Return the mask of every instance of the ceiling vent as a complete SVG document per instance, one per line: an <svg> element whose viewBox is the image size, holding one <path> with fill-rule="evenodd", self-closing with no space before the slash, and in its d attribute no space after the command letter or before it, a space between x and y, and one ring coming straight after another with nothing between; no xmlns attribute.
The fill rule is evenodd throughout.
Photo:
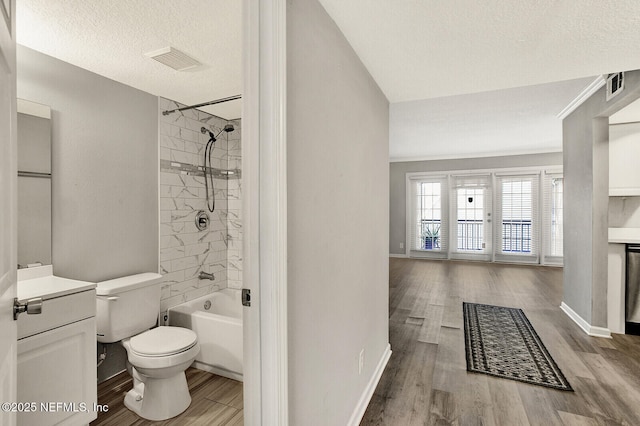
<svg viewBox="0 0 640 426"><path fill-rule="evenodd" d="M184 53L172 47L167 47L155 51L146 53L145 55L177 71L183 71L191 69L201 65L198 61L190 57Z"/></svg>
<svg viewBox="0 0 640 426"><path fill-rule="evenodd" d="M618 73L610 74L607 79L607 83L606 100L608 101L619 94L624 90L624 75L623 71Z"/></svg>

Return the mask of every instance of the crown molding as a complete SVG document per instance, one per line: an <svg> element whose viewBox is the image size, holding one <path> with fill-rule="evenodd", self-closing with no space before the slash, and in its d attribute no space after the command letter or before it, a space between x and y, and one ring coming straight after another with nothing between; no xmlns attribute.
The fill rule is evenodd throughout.
<svg viewBox="0 0 640 426"><path fill-rule="evenodd" d="M568 116L595 93L599 89L606 84L606 80L604 76L600 75L588 86L574 99L559 113L555 116L562 120Z"/></svg>

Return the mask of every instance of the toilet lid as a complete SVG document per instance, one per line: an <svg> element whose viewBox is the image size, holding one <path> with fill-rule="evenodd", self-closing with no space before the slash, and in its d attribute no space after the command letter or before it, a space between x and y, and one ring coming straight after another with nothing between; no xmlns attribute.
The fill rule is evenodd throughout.
<svg viewBox="0 0 640 426"><path fill-rule="evenodd" d="M186 350L195 345L197 341L197 335L190 329L179 327L174 327L160 326L135 336L130 339L130 347L136 353L143 356L164 356L178 353Z"/></svg>

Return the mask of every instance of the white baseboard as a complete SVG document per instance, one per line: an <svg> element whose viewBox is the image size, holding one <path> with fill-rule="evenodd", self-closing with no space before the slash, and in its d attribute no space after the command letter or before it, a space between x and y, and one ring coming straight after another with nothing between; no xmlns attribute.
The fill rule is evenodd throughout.
<svg viewBox="0 0 640 426"><path fill-rule="evenodd" d="M243 382L243 374L241 374L220 368L215 367L198 361L194 361L191 366L192 367L198 369L202 371L208 372L224 377L242 382Z"/></svg>
<svg viewBox="0 0 640 426"><path fill-rule="evenodd" d="M375 390L392 353L390 345L389 343L383 352L382 356L371 378L359 400L352 415L347 424L351 426L358 426L364 415Z"/></svg>
<svg viewBox="0 0 640 426"><path fill-rule="evenodd" d="M594 337L611 338L611 331L607 328L592 326L564 302L562 302L560 308L570 318L587 334Z"/></svg>
<svg viewBox="0 0 640 426"><path fill-rule="evenodd" d="M390 253L389 256L391 258L406 258L409 257L405 254L396 254Z"/></svg>

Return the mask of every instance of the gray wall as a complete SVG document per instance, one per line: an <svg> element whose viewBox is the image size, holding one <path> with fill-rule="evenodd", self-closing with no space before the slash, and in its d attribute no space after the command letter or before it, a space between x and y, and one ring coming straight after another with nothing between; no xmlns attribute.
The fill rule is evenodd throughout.
<svg viewBox="0 0 640 426"><path fill-rule="evenodd" d="M18 97L51 106L52 112L52 195L53 200L52 253L54 269L56 275L93 282L146 271L158 272L158 98L19 45L17 55L17 85Z"/></svg>
<svg viewBox="0 0 640 426"><path fill-rule="evenodd" d="M400 247L401 242L406 248L406 173L415 172L485 169L513 167L562 165L562 153L543 154L474 158L460 159L406 162L395 162L390 164L390 231L389 254L405 254L405 249Z"/></svg>
<svg viewBox="0 0 640 426"><path fill-rule="evenodd" d="M289 391L290 403L290 425L346 425L388 344L388 187L388 102L351 47L317 0L293 0L288 2L287 14L288 228ZM362 374L358 375L358 359L361 348L365 348L365 362Z"/></svg>
<svg viewBox="0 0 640 426"><path fill-rule="evenodd" d="M564 193L565 217L571 218L564 223L564 271L563 302L573 310L592 326L607 327L607 285L609 178L608 149L609 116L640 97L640 71L625 72L625 90L607 103L604 86L593 95L563 121L563 164L565 182Z"/></svg>

